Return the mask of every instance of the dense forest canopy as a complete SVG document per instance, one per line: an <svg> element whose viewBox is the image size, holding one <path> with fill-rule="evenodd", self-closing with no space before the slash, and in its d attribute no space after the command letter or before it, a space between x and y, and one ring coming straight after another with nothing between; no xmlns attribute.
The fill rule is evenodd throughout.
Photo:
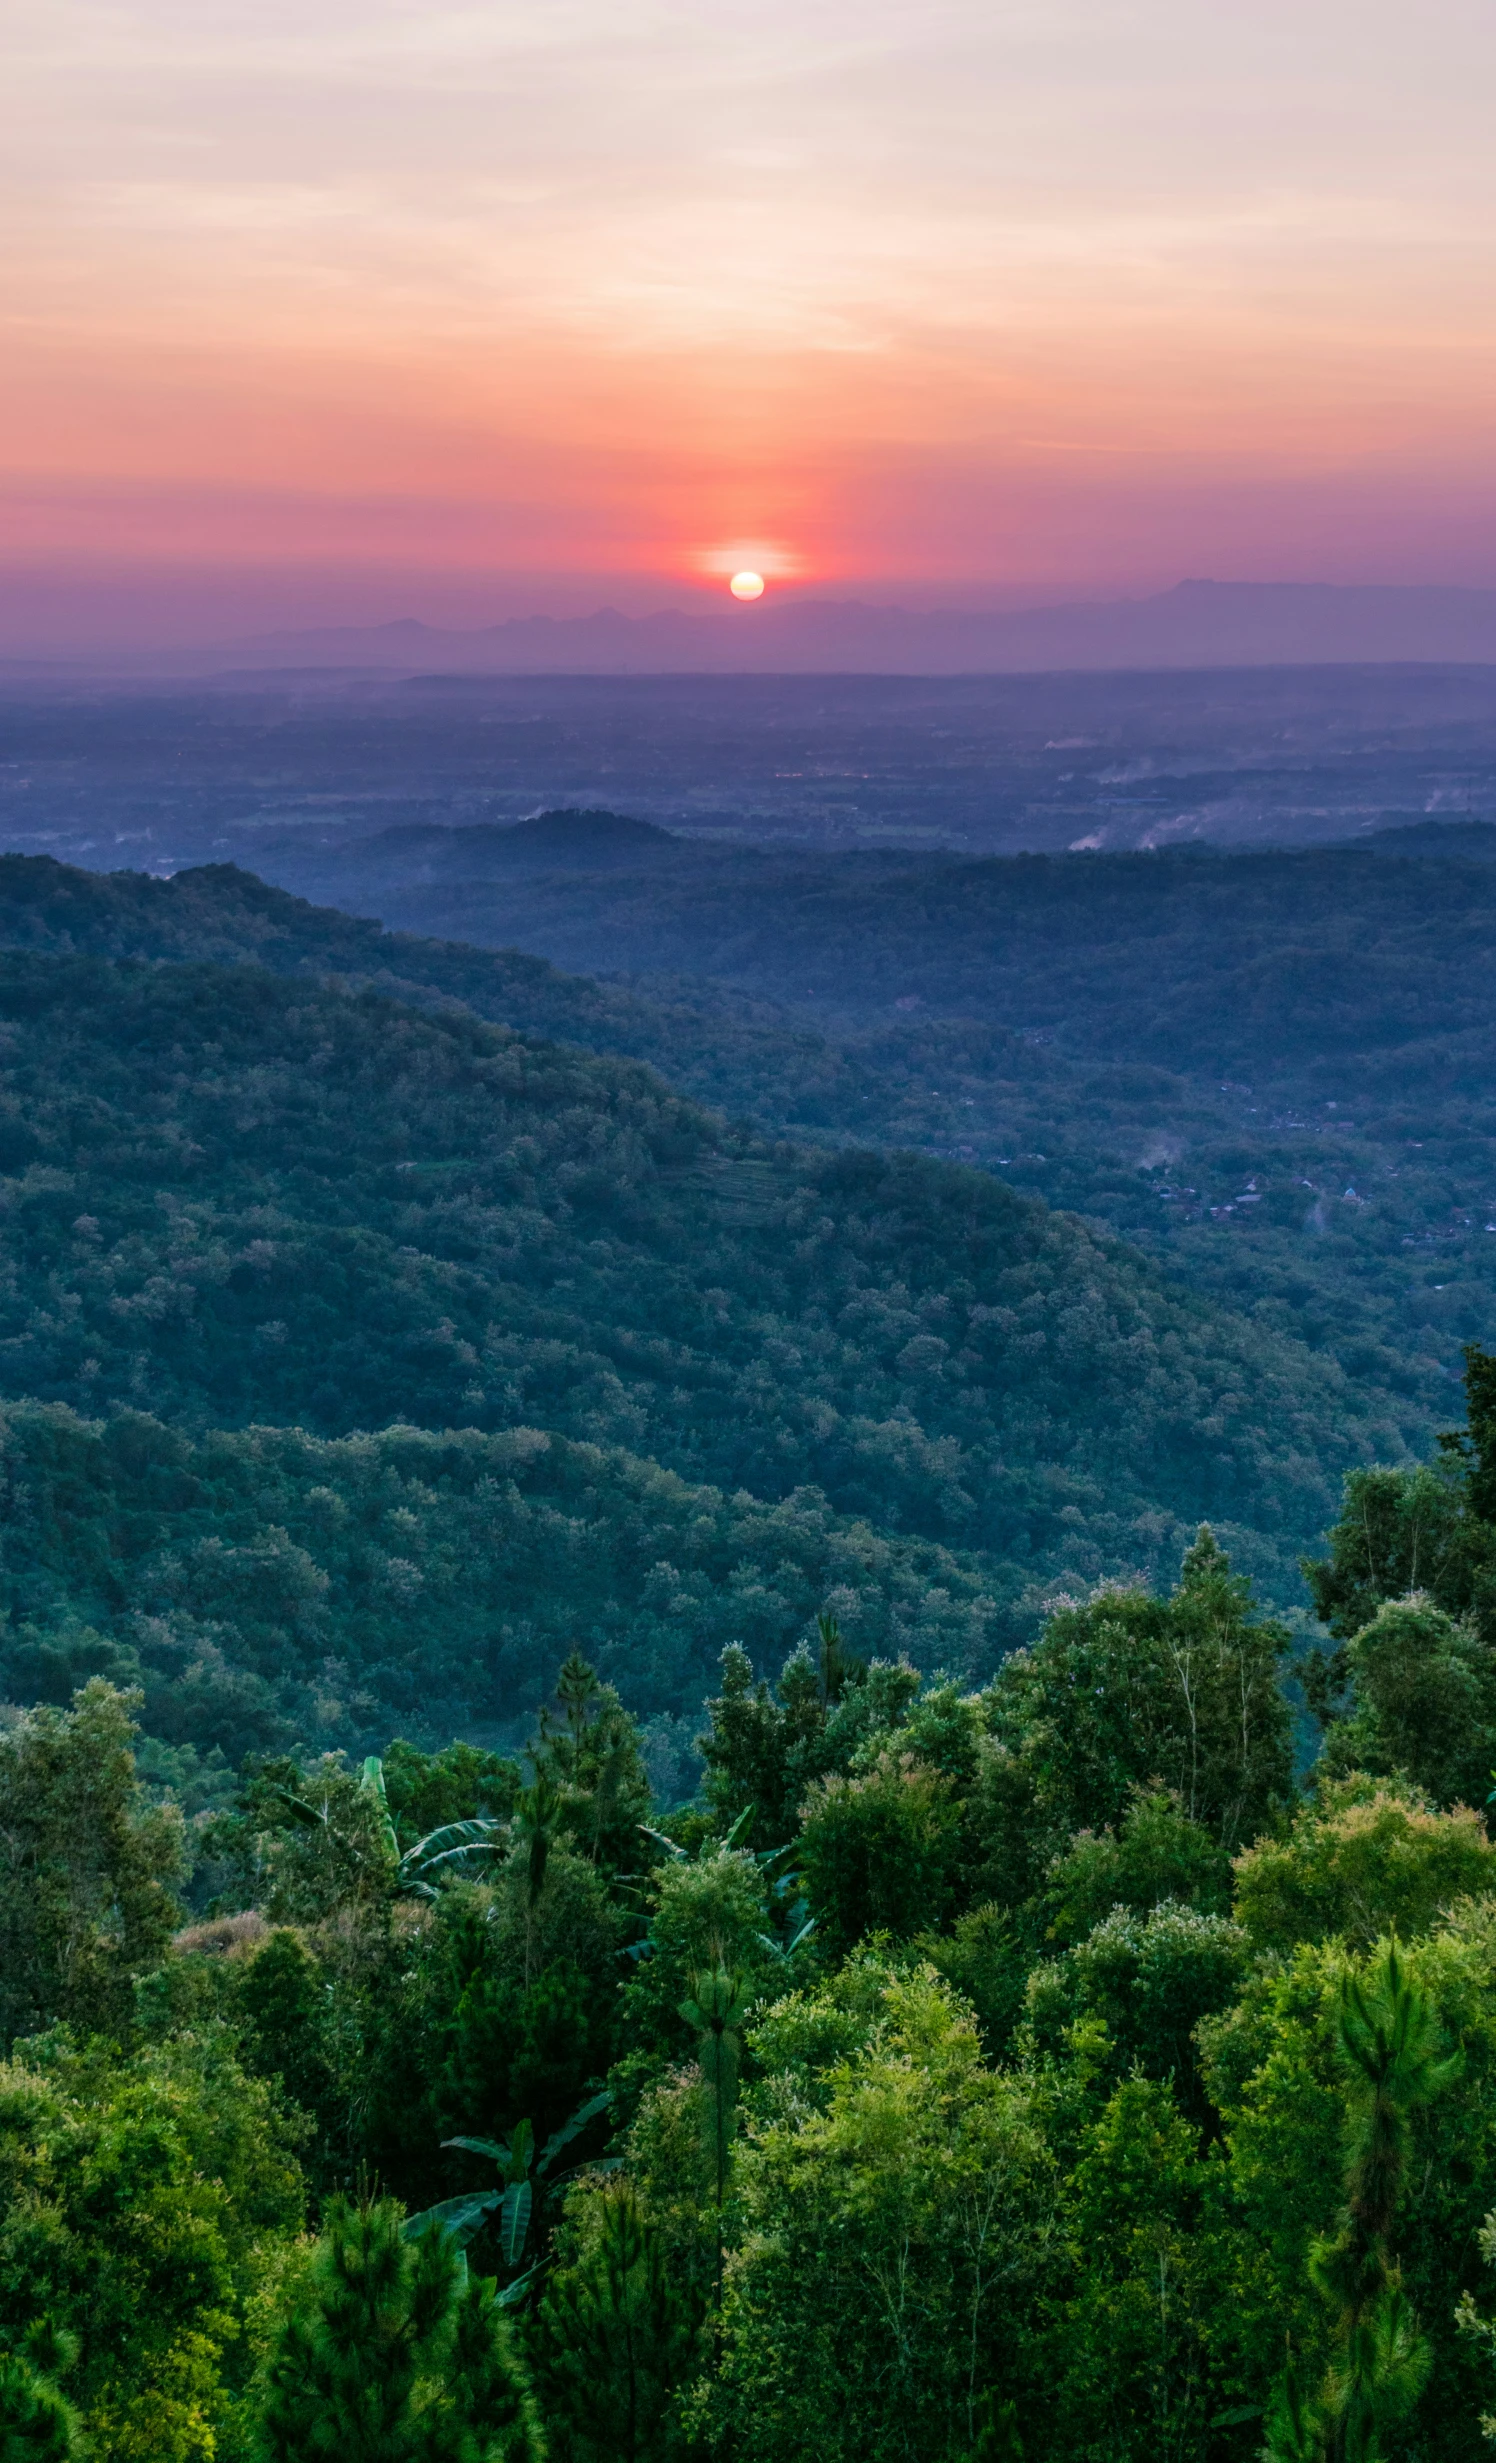
<svg viewBox="0 0 1496 2463"><path fill-rule="evenodd" d="M1301 948L1313 900L1328 889L1337 902L1328 930L1365 945L1372 977L1408 980L1403 1039L1359 1054L1323 1045L1314 1006L1318 958L1299 969L1309 1014L1292 1069L1227 1079L1210 1049L1163 1064L1133 1037L1128 1002L1139 991L1144 1016L1171 1006L1239 1010L1220 947L1239 859L1189 855L1126 859L1138 881L1204 874L1214 886L1161 938L1143 902L1127 908L1142 945L1097 952L1094 914L1111 859L1041 865L1052 904L1069 900L1079 939L1069 960L1042 944L1037 969L994 970L984 998L1012 997L1009 1020L941 1012L942 984L911 996L874 977L881 1012L850 1026L836 1015L837 948L789 1006L702 976L643 984L565 975L533 955L418 939L294 900L230 866L209 866L157 882L139 874L87 875L40 859L0 858L0 941L15 947L89 950L115 957L251 959L272 969L374 986L403 1001L455 1000L518 1031L648 1060L678 1088L767 1134L820 1144L908 1147L977 1166L1122 1235L1209 1296L1333 1357L1404 1442L1421 1449L1445 1420L1462 1341L1484 1336L1496 1295L1496 1125L1481 1071L1490 971L1461 957L1461 934L1448 932L1449 841L1477 835L1470 824L1434 840L1440 861L1392 865L1402 903L1361 912L1357 885L1384 866L1375 856L1241 859L1257 886L1259 938ZM911 885L903 936L923 932L919 867L881 858L876 877ZM1072 1025L1034 1026L1029 995L1051 1002L1067 984L1080 1013ZM1084 1014L1096 970L1117 995L1098 1023ZM831 887L855 876L821 860L815 877ZM773 900L776 869L758 858L757 887ZM600 880L586 896L605 901L619 885Z"/></svg>
<svg viewBox="0 0 1496 2463"><path fill-rule="evenodd" d="M1309 1230L1267 1179L1229 1220L1201 1206L1153 1244L1208 1288L1194 1292L1105 1227L1167 1201L1137 1156L1162 1114L1223 1135L1201 1053L1087 1054L1080 1028L926 1006L822 1028L728 986L584 983L533 957L397 937L217 867L158 882L7 859L0 867L0 2149L0 2451L76 2463L793 2463L1456 2463L1496 2405L1496 1846L1496 1357L1468 1354L1466 1427L1415 1461L1447 1363L1413 1355L1348 1233ZM1088 1035L1158 1017L1223 917L1183 865L1098 989ZM1082 983L1133 876L1074 931L1076 864L1012 931L1035 983ZM1090 1223L969 1165L1021 1118L1057 1144ZM1429 1037L1389 994L1388 1084ZM1318 1622L1276 1614L1301 1549ZM957 1141L938 1122L962 1086L986 1127ZM1458 1062L1442 1100L1479 1126ZM1434 961L1425 1027L1453 1017Z"/></svg>
<svg viewBox="0 0 1496 2463"><path fill-rule="evenodd" d="M1487 860L1461 860L1458 834L1431 856L1386 857L1367 845L1286 852L1178 848L1139 853L984 857L896 850L838 855L786 848L722 849L679 840L672 859L521 872L488 856L510 832L448 830L446 856L433 866L421 832L421 853L402 882L381 836L344 850L338 903L358 905L362 864L386 925L534 952L585 973L706 977L848 1026L881 1022L900 998L935 1012L1065 1035L1073 1049L1126 1049L1162 1066L1268 1078L1314 1063L1397 1053L1400 1080L1416 1090L1422 1070L1458 1064L1458 1040L1490 1025L1489 959L1496 934L1496 876ZM286 840L272 875L298 888L295 840ZM1429 959L1438 983L1438 1022L1430 1039Z"/></svg>
<svg viewBox="0 0 1496 2463"><path fill-rule="evenodd" d="M1395 1423L1365 1412L1334 1365L1171 1286L1141 1258L979 1172L912 1155L805 1150L730 1131L638 1065L526 1040L451 1009L436 1015L239 966L151 965L14 953L0 960L6 1285L0 1296L0 1375L9 1391L96 1412L124 1403L193 1428L295 1423L329 1436L391 1424L495 1429L522 1422L654 1457L686 1478L775 1500L814 1484L836 1511L983 1553L1005 1608L1055 1575L1153 1566L1180 1524L1209 1513L1252 1535L1263 1568L1322 1528L1340 1466L1401 1444Z"/></svg>
<svg viewBox="0 0 1496 2463"><path fill-rule="evenodd" d="M0 1693L65 1706L76 1686L95 1673L142 1689L153 1771L192 1801L247 1754L294 1742L372 1750L399 1724L417 1738L522 1734L555 1664L575 1642L643 1715L650 1770L666 1799L688 1792L696 1711L722 1648L736 1642L766 1666L829 1605L860 1653L985 1677L1014 1630L983 1557L835 1514L815 1488L773 1502L687 1483L656 1462L524 1426L494 1432L399 1428L329 1440L267 1426L194 1438L136 1411L85 1422L61 1405L12 1404L0 1412L0 1571L7 1622L0 1648Z"/></svg>
<svg viewBox="0 0 1496 2463"><path fill-rule="evenodd" d="M1496 1754L1496 1527L1483 1517L1496 1465L1496 1360L1472 1356L1470 1429L1427 1469L1357 1472L1315 1580L1331 1637L1308 1671L1330 1748L1306 1786L1295 1778L1288 1639L1202 1529L1168 1588L1102 1588L1064 1608L976 1689L855 1648L829 1614L769 1684L730 1646L702 1716L700 1789L673 1810L653 1795L640 1727L580 1654L556 1661L524 1756L390 1740L380 1757L252 1755L234 1797L191 1818L138 1784L129 1697L97 1674L64 1706L11 1715L0 1748L0 2427L19 2453L251 2463L328 2453L460 2463L789 2463L800 2456L975 2463L1042 2452L1084 2463L1449 2462L1470 2452L1492 2400L1496 2038L1496 1850L1466 1791ZM192 1483L212 1466L123 1421L117 1447L136 1481ZM86 1439L51 1413L55 1468Z"/></svg>
<svg viewBox="0 0 1496 2463"><path fill-rule="evenodd" d="M1486 1336L1496 1299L1496 1124L1489 1084L1496 890L1486 829L1427 825L1353 848L1254 853L1183 850L962 861L949 855L712 854L624 876L371 883L374 911L407 929L520 945L569 966L629 972L671 1004L696 1003L703 1058L667 1073L754 1119L800 1134L867 1136L967 1158L1141 1242L1201 1289L1333 1353L1353 1376L1402 1396L1421 1444L1441 1425L1462 1342ZM717 1009L735 1001L744 1038L729 1058ZM361 856L347 849L343 896L355 896ZM787 1048L793 1029L819 1037L817 1050Z"/></svg>

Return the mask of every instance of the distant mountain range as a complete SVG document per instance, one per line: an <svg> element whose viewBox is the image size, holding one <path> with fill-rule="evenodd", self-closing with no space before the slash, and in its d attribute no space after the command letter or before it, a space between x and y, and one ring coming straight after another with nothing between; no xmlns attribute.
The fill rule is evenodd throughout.
<svg viewBox="0 0 1496 2463"><path fill-rule="evenodd" d="M157 656L148 663L158 673L223 673L241 670L328 668L411 674L847 673L942 674L1380 663L1496 663L1496 590L1431 587L1222 583L1192 579L1152 598L1040 608L1017 612L917 611L861 603L797 598L702 612L675 609L636 618L609 608L574 618L525 617L473 630L442 630L410 618L383 625L284 632Z"/></svg>

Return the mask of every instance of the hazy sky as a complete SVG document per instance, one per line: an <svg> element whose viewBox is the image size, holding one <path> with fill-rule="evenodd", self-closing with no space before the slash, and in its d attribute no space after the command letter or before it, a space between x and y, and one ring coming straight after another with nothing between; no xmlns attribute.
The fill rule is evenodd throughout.
<svg viewBox="0 0 1496 2463"><path fill-rule="evenodd" d="M1481 0L811 0L487 0L3 0L0 564L28 624L178 615L480 615L536 606L671 604L744 563L823 593L995 604L1154 587L1187 575L1496 581L1496 10Z"/></svg>

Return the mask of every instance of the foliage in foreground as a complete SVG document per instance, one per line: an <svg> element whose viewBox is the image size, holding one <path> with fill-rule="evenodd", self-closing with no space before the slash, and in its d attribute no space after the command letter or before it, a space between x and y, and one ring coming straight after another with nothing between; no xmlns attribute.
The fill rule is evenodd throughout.
<svg viewBox="0 0 1496 2463"><path fill-rule="evenodd" d="M232 1808L190 1823L153 1808L131 1771L132 1700L95 1678L72 1705L15 1715L0 1742L9 2063L0 2071L0 2430L14 2451L156 2463L257 2463L335 2453L386 2463L768 2463L1010 2463L1036 2452L1084 2463L1456 2463L1493 2408L1481 2296L1496 2181L1496 1845L1468 1796L1469 1738L1428 1706L1458 1680L1481 1717L1492 1641L1484 1480L1493 1430L1475 1412L1465 1456L1354 1489L1319 1582L1331 1642L1301 1673L1326 1715L1328 1746L1306 1786L1293 1776L1289 1642L1202 1530L1168 1596L1108 1588L1065 1608L980 1691L860 1654L828 1613L770 1686L729 1648L702 1740L703 1783L685 1805L655 1801L637 1723L580 1654L568 1655L522 1764L460 1743L437 1755L397 1741L375 1765L283 1754L247 1766ZM198 1919L168 1936L179 1878L195 1854Z"/></svg>

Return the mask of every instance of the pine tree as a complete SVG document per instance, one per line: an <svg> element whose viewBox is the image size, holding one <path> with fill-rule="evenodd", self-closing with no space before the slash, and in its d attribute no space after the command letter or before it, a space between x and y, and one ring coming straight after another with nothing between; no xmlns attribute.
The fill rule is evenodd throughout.
<svg viewBox="0 0 1496 2463"><path fill-rule="evenodd" d="M76 2343L41 2326L24 2339L21 2348L0 2354L0 2463L77 2463L84 2451L77 2416L55 2381L76 2355Z"/></svg>
<svg viewBox="0 0 1496 2463"><path fill-rule="evenodd" d="M529 2396L491 2287L468 2280L462 2254L439 2227L412 2241L403 2235L400 2207L387 2199L356 2207L333 2204L303 2294L284 2323L266 2371L256 2447L262 2463L312 2463L335 2456L337 2463L537 2463L542 2449Z"/></svg>
<svg viewBox="0 0 1496 2463"><path fill-rule="evenodd" d="M536 2367L554 2453L565 2463L666 2463L683 2445L673 2399L688 2379L695 2344L694 2321L675 2281L659 2229L644 2219L633 2184L617 2180L596 2191L588 2221L595 2227L576 2260L551 2279L536 2325Z"/></svg>
<svg viewBox="0 0 1496 2463"><path fill-rule="evenodd" d="M1346 2202L1336 2236L1316 2244L1310 2254L1310 2280L1336 2316L1333 2356L1317 2395L1307 2397L1290 2369L1281 2387L1269 2428L1267 2463L1377 2463L1384 2450L1383 2431L1412 2409L1427 2377L1431 2354L1401 2284L1390 2242L1408 2170L1412 2113L1456 2077L1460 2057L1443 2055L1439 2023L1429 1996L1409 1978L1394 1939L1385 1949L1369 1984L1349 1973L1342 1984L1338 2039L1348 2073Z"/></svg>

